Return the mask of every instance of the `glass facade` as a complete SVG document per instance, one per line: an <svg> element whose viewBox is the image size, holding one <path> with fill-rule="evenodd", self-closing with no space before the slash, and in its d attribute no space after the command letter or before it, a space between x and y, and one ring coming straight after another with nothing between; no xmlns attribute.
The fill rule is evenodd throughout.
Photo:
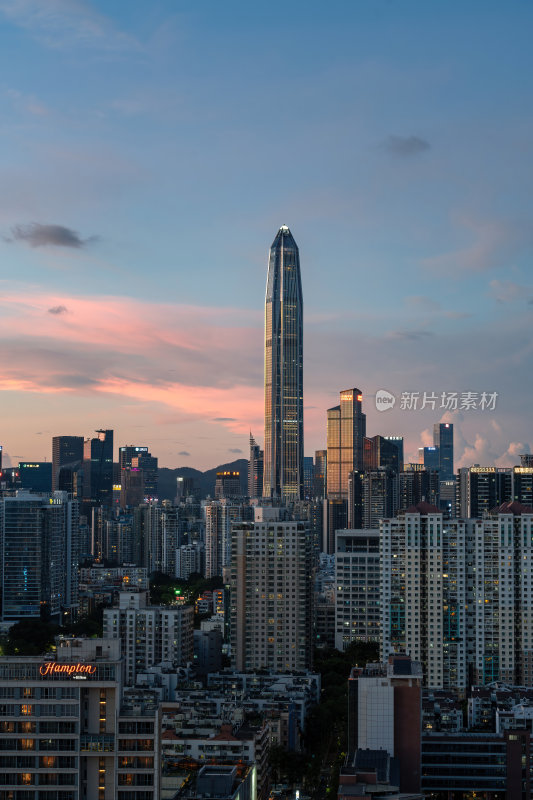
<svg viewBox="0 0 533 800"><path fill-rule="evenodd" d="M454 459L453 436L453 424L449 423L436 423L434 426L434 445L438 448L439 456L439 462L438 467L440 471L441 480L451 480L454 476Z"/></svg>
<svg viewBox="0 0 533 800"><path fill-rule="evenodd" d="M292 502L301 499L303 490L303 303L298 248L290 230L282 225L270 249L265 306L265 425L263 497L278 498L285 502Z"/></svg>
<svg viewBox="0 0 533 800"><path fill-rule="evenodd" d="M366 431L366 416L362 411L362 392L355 388L340 392L340 405L328 410L327 415L327 490L329 499L348 499L348 480L350 473L355 470L362 471L364 467L364 442Z"/></svg>

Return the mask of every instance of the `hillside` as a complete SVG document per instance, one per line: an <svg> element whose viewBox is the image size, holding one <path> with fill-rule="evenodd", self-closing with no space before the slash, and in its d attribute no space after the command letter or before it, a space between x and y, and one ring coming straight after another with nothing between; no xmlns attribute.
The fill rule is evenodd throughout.
<svg viewBox="0 0 533 800"><path fill-rule="evenodd" d="M176 482L178 477L191 478L193 479L197 497L201 499L209 495L214 498L216 473L223 470L240 471L243 496L247 494L247 477L248 463L247 459L239 459L232 462L220 465L204 472L188 467L182 467L174 469L164 468L159 468L159 483L158 492L160 500L166 499L173 500L176 495Z"/></svg>

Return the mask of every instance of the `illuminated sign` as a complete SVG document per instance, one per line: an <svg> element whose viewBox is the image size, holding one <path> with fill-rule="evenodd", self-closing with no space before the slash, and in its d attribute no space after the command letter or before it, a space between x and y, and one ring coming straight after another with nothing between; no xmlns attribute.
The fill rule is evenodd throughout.
<svg viewBox="0 0 533 800"><path fill-rule="evenodd" d="M112 488L114 492L115 491L121 491L121 484L113 484Z"/></svg>
<svg viewBox="0 0 533 800"><path fill-rule="evenodd" d="M362 394L358 394L357 396L357 400L360 402L362 402L363 397Z"/></svg>
<svg viewBox="0 0 533 800"><path fill-rule="evenodd" d="M494 473L496 472L496 468L494 467L471 467L470 470L471 473Z"/></svg>
<svg viewBox="0 0 533 800"><path fill-rule="evenodd" d="M45 662L40 666L39 671L42 677L46 677L59 674L70 676L94 675L96 672L96 665L79 663L75 664L65 664L54 662Z"/></svg>
<svg viewBox="0 0 533 800"><path fill-rule="evenodd" d="M533 468L531 467L515 467L513 472L520 474L529 474L529 475L533 474Z"/></svg>

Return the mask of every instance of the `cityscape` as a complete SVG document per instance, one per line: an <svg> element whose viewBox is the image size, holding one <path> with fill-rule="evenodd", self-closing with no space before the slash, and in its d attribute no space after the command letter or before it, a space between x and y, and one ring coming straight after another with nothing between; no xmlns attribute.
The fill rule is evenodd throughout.
<svg viewBox="0 0 533 800"><path fill-rule="evenodd" d="M531 9L488 3L482 17L466 5L431 10L412 0L401 11L388 2L336 3L328 10L273 3L270 9L168 3L112 9L102 2L0 0L0 63L16 65L0 94L6 107L4 208L0 207L0 403L0 800L526 800L533 797L533 442L531 430L531 201L523 172L530 150L531 113L523 104L529 82ZM490 44L501 46L515 79L499 73ZM443 120L452 126L479 136L477 145L459 142ZM506 107L488 134L486 111ZM256 62L273 52L271 73ZM265 197L250 185L264 176Z"/></svg>

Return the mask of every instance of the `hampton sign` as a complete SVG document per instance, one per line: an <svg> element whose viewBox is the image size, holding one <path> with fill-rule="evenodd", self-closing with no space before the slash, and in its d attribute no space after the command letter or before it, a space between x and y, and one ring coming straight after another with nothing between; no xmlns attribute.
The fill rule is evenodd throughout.
<svg viewBox="0 0 533 800"><path fill-rule="evenodd" d="M79 663L75 664L68 664L53 662L45 662L40 666L39 671L42 677L49 677L55 675L63 675L73 677L92 675L96 674L96 665Z"/></svg>

